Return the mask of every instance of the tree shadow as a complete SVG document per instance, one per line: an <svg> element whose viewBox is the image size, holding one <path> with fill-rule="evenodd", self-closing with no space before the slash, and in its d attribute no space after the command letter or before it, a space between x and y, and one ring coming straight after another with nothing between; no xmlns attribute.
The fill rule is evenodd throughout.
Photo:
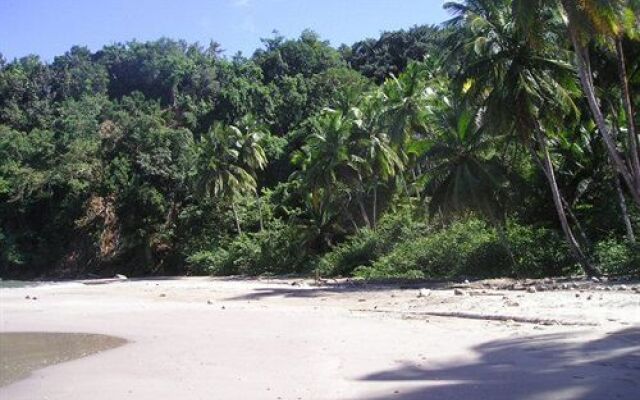
<svg viewBox="0 0 640 400"><path fill-rule="evenodd" d="M448 399L467 400L489 399L493 400L572 399L606 400L611 399L640 399L640 327L635 327L609 333L601 339L579 344L575 341L576 333L543 335L521 338L488 342L473 348L479 356L478 361L462 364L452 364L429 368L424 368L414 364L408 364L396 369L374 373L359 379L365 381L382 381L411 382L412 389L404 390L400 387L396 393L381 397L371 397L366 400L394 399L399 400L431 400ZM423 388L415 389L416 384L425 383Z"/></svg>
<svg viewBox="0 0 640 400"><path fill-rule="evenodd" d="M384 291L414 289L425 288L432 290L449 290L453 287L451 283L445 281L439 282L422 282L414 283L392 284L346 283L327 283L321 286L308 286L290 285L280 288L256 288L250 293L229 298L227 300L231 301L254 300L260 300L273 297L296 298L311 298L324 296L330 294L359 293L367 293Z"/></svg>

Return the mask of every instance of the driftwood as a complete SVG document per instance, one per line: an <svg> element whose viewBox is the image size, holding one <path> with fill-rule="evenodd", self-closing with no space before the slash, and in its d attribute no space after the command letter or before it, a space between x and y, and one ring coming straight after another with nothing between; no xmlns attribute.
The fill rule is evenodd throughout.
<svg viewBox="0 0 640 400"><path fill-rule="evenodd" d="M358 309L350 311L396 314L400 314L404 317L417 319L425 316L446 317L495 321L511 321L521 323L544 325L579 326L598 326L598 324L593 322L575 321L527 317L508 315L482 314L462 312L449 312L427 311L417 312L419 311L403 311L385 310Z"/></svg>

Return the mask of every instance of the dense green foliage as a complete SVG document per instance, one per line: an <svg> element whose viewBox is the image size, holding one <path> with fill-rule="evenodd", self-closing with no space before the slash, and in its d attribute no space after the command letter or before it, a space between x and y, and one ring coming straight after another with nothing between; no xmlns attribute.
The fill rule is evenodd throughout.
<svg viewBox="0 0 640 400"><path fill-rule="evenodd" d="M250 57L223 57L214 41L207 47L166 39L110 45L96 52L78 46L47 64L35 56L9 61L0 58L0 277L19 277L130 274L276 274L316 272L324 276L353 275L369 278L433 278L560 275L579 272L620 274L640 272L640 250L634 237L640 223L640 166L638 146L640 91L640 22L638 2L619 0L574 2L554 0L471 0L445 4L453 19L442 26L418 26L335 49L310 30L294 40L275 35Z"/></svg>

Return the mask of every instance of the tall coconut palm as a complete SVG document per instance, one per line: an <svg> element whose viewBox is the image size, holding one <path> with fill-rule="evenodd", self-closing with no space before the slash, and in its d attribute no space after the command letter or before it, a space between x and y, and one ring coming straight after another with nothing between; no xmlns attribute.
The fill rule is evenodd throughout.
<svg viewBox="0 0 640 400"><path fill-rule="evenodd" d="M554 165L549 151L550 127L559 122L568 113L577 113L577 109L573 102L571 90L574 86L571 67L563 58L562 52L556 47L548 46L554 40L553 31L548 30L543 39L529 31L525 36L513 23L512 4L511 0L470 0L464 3L448 3L444 5L456 17L449 23L458 27L458 32L451 38L454 48L452 55L461 61L462 68L457 79L460 90L470 98L480 102L485 109L486 118L496 132L514 132L516 138L531 151L533 156L541 159L541 166L547 179L562 230L576 260L580 263L587 274L599 274L598 270L589 260L575 236L569 223L555 174Z"/></svg>
<svg viewBox="0 0 640 400"><path fill-rule="evenodd" d="M634 113L626 70L626 64L623 46L624 34L636 34L638 20L638 5L626 0L559 0L567 18L567 31L575 52L575 61L582 88L588 102L589 107L613 164L620 175L636 203L640 206L640 156L637 136L634 123ZM594 77L590 62L589 43L598 36L608 38L613 41L617 54L622 98L628 123L627 148L626 157L621 156L614 134L608 124L594 83ZM557 5L557 0L513 0L513 7L515 18L524 30L529 31L540 25L542 10L546 10Z"/></svg>
<svg viewBox="0 0 640 400"><path fill-rule="evenodd" d="M346 115L341 111L326 109L312 120L312 131L307 138L303 148L294 154L292 161L300 167L300 171L296 172L294 176L302 179L310 189L312 200L312 207L316 208L320 205L333 204L327 199L332 198L342 201L346 199L354 199L359 209L362 219L367 226L371 227L371 221L364 205L361 191L356 191L355 196L351 196L351 187L348 183L359 181L360 162L354 153L353 138L354 120L350 115ZM337 207L342 206L347 213L349 204L333 205ZM342 196L344 191L349 191L349 196Z"/></svg>
<svg viewBox="0 0 640 400"><path fill-rule="evenodd" d="M236 207L236 199L238 195L249 193L256 194L256 171L263 169L268 162L265 153L260 143L262 137L260 132L251 130L242 130L236 126L219 123L215 123L209 131L203 135L199 144L199 151L197 167L197 186L200 194L224 199L230 201L238 233L242 233L240 220Z"/></svg>
<svg viewBox="0 0 640 400"><path fill-rule="evenodd" d="M388 183L390 179L394 177L404 169L404 164L401 157L392 144L388 134L386 133L383 118L383 107L379 96L372 95L364 98L359 106L351 110L354 117L355 127L354 134L356 138L356 143L358 156L356 158L360 176L368 181L372 192L372 226L375 230L379 209L379 200L378 195L379 187Z"/></svg>

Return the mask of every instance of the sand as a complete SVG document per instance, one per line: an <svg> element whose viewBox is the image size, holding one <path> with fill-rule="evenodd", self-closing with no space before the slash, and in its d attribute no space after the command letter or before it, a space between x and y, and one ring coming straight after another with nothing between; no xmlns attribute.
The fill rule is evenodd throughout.
<svg viewBox="0 0 640 400"><path fill-rule="evenodd" d="M0 290L0 332L60 332L109 335L128 341L122 346L31 371L28 376L0 388L0 400L67 399L367 399L637 399L640 392L640 296L631 285L608 285L608 292L603 287L530 293L525 290L498 290L489 285L467 285L458 296L450 285L433 285L429 290L403 289L392 286L314 285L306 281L187 278L154 280L132 280L101 285L70 283Z"/></svg>

